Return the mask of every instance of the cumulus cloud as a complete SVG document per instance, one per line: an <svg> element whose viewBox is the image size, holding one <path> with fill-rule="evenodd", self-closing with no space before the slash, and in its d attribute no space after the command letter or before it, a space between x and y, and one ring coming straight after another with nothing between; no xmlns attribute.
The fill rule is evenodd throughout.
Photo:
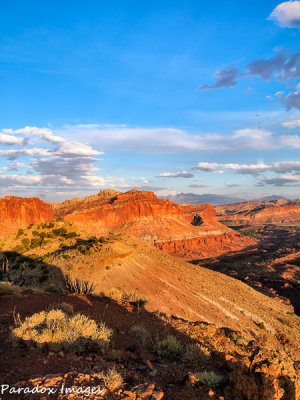
<svg viewBox="0 0 300 400"><path fill-rule="evenodd" d="M182 171L180 172L175 173L165 172L161 173L155 177L173 178L190 178L194 177L194 175L186 171Z"/></svg>
<svg viewBox="0 0 300 400"><path fill-rule="evenodd" d="M281 27L287 27L289 28L300 27L300 1L285 1L287 2L280 3L272 12L269 17L269 19L273 20L278 23Z"/></svg>
<svg viewBox="0 0 300 400"><path fill-rule="evenodd" d="M1 187L9 187L13 189L20 188L41 188L51 187L55 188L64 187L77 187L81 189L92 187L102 187L109 183L121 183L119 179L111 177L103 177L96 174L97 169L94 165L99 160L98 156L104 153L96 150L88 144L76 141L68 141L59 135L55 135L51 129L26 126L27 127L15 130L9 129L2 130L0 134L0 144L5 144L5 148L0 150L0 155L15 162L8 163L0 169L8 173L0 172L0 183ZM18 172L18 168L27 168L28 170L22 174L13 174L10 172ZM27 164L15 160L22 158L29 159ZM36 143L45 145L47 147L34 147ZM14 149L8 148L10 144L21 148ZM28 146L24 148L24 139Z"/></svg>

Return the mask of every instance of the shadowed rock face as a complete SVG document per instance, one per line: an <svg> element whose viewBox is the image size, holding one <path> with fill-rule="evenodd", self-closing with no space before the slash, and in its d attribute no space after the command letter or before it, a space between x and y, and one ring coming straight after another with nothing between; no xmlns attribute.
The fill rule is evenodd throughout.
<svg viewBox="0 0 300 400"><path fill-rule="evenodd" d="M43 222L48 222L52 220L53 216L52 207L48 204L42 201L38 198L27 198L8 196L7 197L0 199L0 221L1 231L2 235L8 233L15 231L20 228L26 227L30 224L35 224Z"/></svg>
<svg viewBox="0 0 300 400"><path fill-rule="evenodd" d="M120 233L128 233L144 239L155 242L156 246L168 253L188 257L194 256L205 257L223 253L232 250L238 250L256 243L255 239L243 237L217 221L215 211L211 204L207 204L196 206L182 206L164 199L158 199L154 192L134 190L124 193L114 193L110 196L93 198L89 196L86 201L82 200L74 203L74 199L69 202L60 203L55 206L55 217L62 217L66 220L84 224L95 234L105 234L109 232ZM195 215L202 224L194 224Z"/></svg>
<svg viewBox="0 0 300 400"><path fill-rule="evenodd" d="M253 201L220 206L216 206L217 217L220 222L224 221L229 225L236 225L280 223L300 223L300 200L293 200L289 201L283 200L276 200L274 201L265 201L263 202Z"/></svg>

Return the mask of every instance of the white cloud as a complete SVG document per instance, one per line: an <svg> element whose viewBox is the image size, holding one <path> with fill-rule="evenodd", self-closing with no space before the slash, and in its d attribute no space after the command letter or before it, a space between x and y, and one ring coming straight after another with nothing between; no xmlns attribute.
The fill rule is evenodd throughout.
<svg viewBox="0 0 300 400"><path fill-rule="evenodd" d="M286 174L287 175L283 175L272 177L262 177L258 178L259 182L257 185L260 186L264 185L285 186L300 186L300 175Z"/></svg>
<svg viewBox="0 0 300 400"><path fill-rule="evenodd" d="M290 121L284 122L283 121L282 126L287 127L285 128L293 129L299 127L300 127L300 119L291 119Z"/></svg>
<svg viewBox="0 0 300 400"><path fill-rule="evenodd" d="M269 17L269 19L274 20L279 23L280 27L290 27L288 28L300 27L300 1L285 1L287 2L280 3L272 12Z"/></svg>
<svg viewBox="0 0 300 400"><path fill-rule="evenodd" d="M16 137L12 135L8 135L0 132L0 144L10 146L10 145L14 146L18 146L25 145L26 143L26 139L24 138Z"/></svg>
<svg viewBox="0 0 300 400"><path fill-rule="evenodd" d="M192 178L194 175L186 171L183 171L175 173L165 172L161 173L157 175L157 177L174 178Z"/></svg>
<svg viewBox="0 0 300 400"><path fill-rule="evenodd" d="M267 138L273 135L272 134L272 133L268 131L262 129L258 129L244 128L246 129L242 129L235 131L234 138L240 138L245 137L253 139L260 139Z"/></svg>
<svg viewBox="0 0 300 400"><path fill-rule="evenodd" d="M205 172L215 172L222 173L226 172L244 174L257 175L264 172L269 172L282 173L287 172L300 171L300 161L288 161L284 162L275 162L271 164L260 163L252 164L226 163L216 163L200 162L194 167L191 169Z"/></svg>

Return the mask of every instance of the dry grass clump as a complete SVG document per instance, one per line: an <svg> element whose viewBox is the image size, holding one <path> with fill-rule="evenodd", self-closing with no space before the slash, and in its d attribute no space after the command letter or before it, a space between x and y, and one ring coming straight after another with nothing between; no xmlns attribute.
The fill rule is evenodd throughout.
<svg viewBox="0 0 300 400"><path fill-rule="evenodd" d="M103 297L110 298L119 303L129 303L134 305L140 307L144 306L148 301L148 298L133 291L129 292L125 292L119 289L115 288L110 288L112 289L107 289L102 292L101 294Z"/></svg>
<svg viewBox="0 0 300 400"><path fill-rule="evenodd" d="M138 325L136 325L131 327L129 332L131 336L135 337L145 342L150 336L149 332L142 326Z"/></svg>
<svg viewBox="0 0 300 400"><path fill-rule="evenodd" d="M48 309L51 310L60 310L67 314L68 315L73 315L74 313L74 308L72 304L64 302L60 302L62 303L55 303L50 305Z"/></svg>
<svg viewBox="0 0 300 400"><path fill-rule="evenodd" d="M220 385L224 382L224 377L220 375L219 375L212 371L210 372L205 371L203 372L198 373L194 374L199 378L200 383L201 383L210 387L216 387Z"/></svg>
<svg viewBox="0 0 300 400"><path fill-rule="evenodd" d="M210 357L211 353L210 350L206 347L202 345L198 344L189 344L186 346L185 353L185 359L193 364L201 364L206 361Z"/></svg>
<svg viewBox="0 0 300 400"><path fill-rule="evenodd" d="M112 391L115 390L120 387L123 383L123 378L121 374L117 372L115 368L111 368L106 371L106 373L102 372L98 374L97 373L98 378L103 380L104 386L108 389Z"/></svg>
<svg viewBox="0 0 300 400"><path fill-rule="evenodd" d="M183 354L184 353L182 344L175 337L171 335L169 335L164 339L156 344L154 347L154 352L159 356L167 359L171 361L178 361L182 358Z"/></svg>
<svg viewBox="0 0 300 400"><path fill-rule="evenodd" d="M22 322L19 323L17 327L12 330L13 340L24 342L28 344L34 344L39 347L48 346L51 350L56 351L72 349L83 349L89 341L93 341L103 347L108 347L112 331L102 322L98 325L95 321L90 319L84 315L78 314L73 316L69 316L61 310L55 309L48 311L42 311L27 318Z"/></svg>
<svg viewBox="0 0 300 400"><path fill-rule="evenodd" d="M21 288L18 286L11 284L11 282L7 282L1 281L0 284L0 296L11 295L12 295L16 296L21 294Z"/></svg>

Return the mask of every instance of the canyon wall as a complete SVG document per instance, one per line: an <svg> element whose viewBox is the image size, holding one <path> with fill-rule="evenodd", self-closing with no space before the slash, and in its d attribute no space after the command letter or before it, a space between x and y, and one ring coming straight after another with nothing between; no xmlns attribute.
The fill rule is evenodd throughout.
<svg viewBox="0 0 300 400"><path fill-rule="evenodd" d="M38 198L27 198L8 196L0 199L0 220L1 236L17 231L20 228L26 227L30 224L35 224L43 222L50 222L53 218L53 214L52 207Z"/></svg>

